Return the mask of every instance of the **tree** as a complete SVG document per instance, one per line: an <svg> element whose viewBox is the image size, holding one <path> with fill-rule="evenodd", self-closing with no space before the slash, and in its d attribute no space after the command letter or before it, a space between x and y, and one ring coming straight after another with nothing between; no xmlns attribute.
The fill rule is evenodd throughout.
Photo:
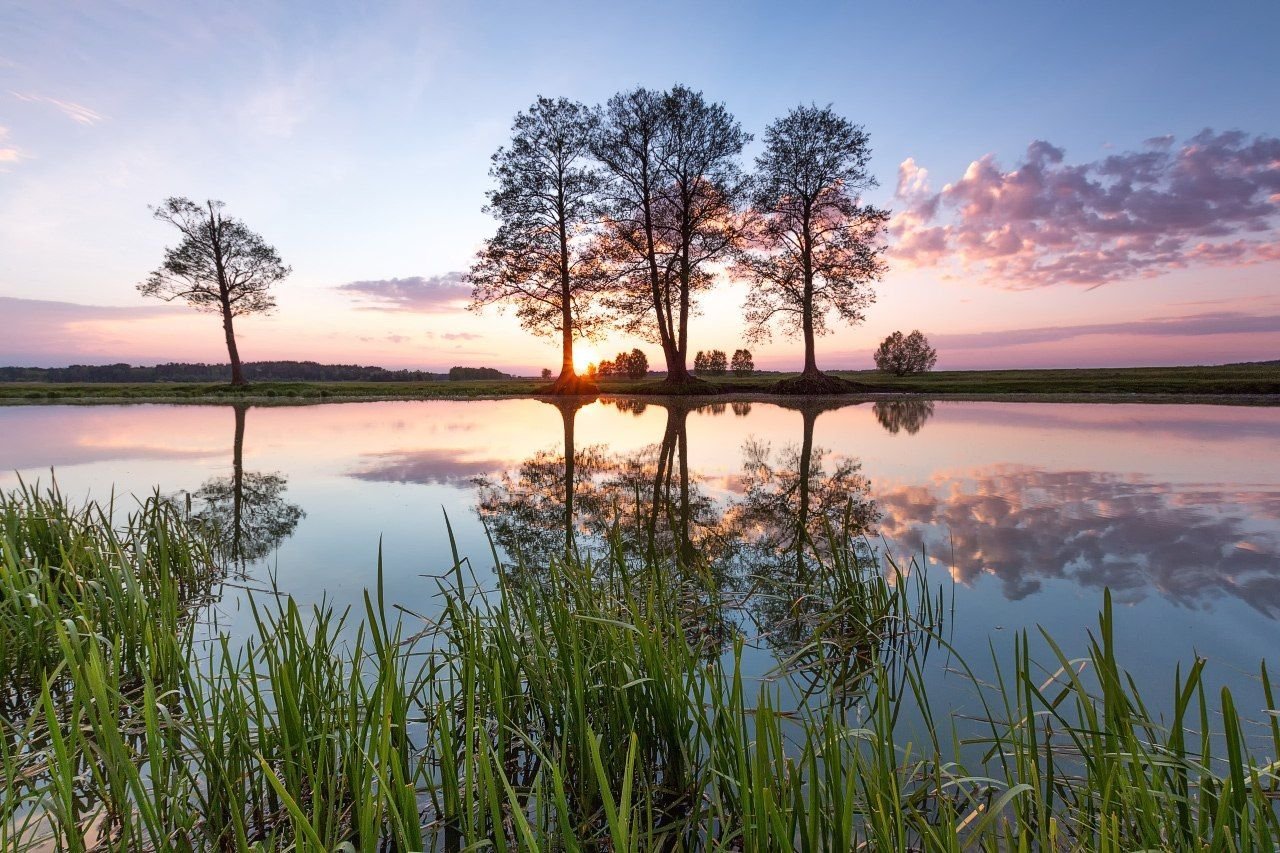
<svg viewBox="0 0 1280 853"><path fill-rule="evenodd" d="M752 284L744 308L752 339L767 339L775 319L803 338L805 350L804 370L800 378L779 384L778 390L805 393L843 390L843 383L820 372L816 366L815 337L829 331L827 319L832 312L849 324L863 321L863 309L875 299L870 284L880 278L885 270L879 238L887 223L888 211L862 203L857 193L877 185L867 169L870 157L869 137L862 128L835 114L830 107L799 107L771 124L765 132L765 150L757 159L752 193L753 215L750 249L737 257L734 271Z"/></svg>
<svg viewBox="0 0 1280 853"><path fill-rule="evenodd" d="M283 264L275 249L238 219L223 214L224 202L209 199L202 207L186 197L169 197L152 210L154 219L172 224L183 236L178 246L165 249L164 262L136 287L143 295L156 297L167 302L181 300L198 310L220 313L231 365L231 385L246 386L234 331L234 317L268 312L276 306L271 288L290 274L291 269Z"/></svg>
<svg viewBox="0 0 1280 853"><path fill-rule="evenodd" d="M709 353L700 350L695 354L694 365L694 373L700 375L707 373L709 370Z"/></svg>
<svg viewBox="0 0 1280 853"><path fill-rule="evenodd" d="M648 360L646 354L638 348L633 348L626 360L625 372L628 378L635 380L644 378L648 372Z"/></svg>
<svg viewBox="0 0 1280 853"><path fill-rule="evenodd" d="M741 377L750 376L754 371L754 364L751 352L744 348L735 350L730 365L735 376Z"/></svg>
<svg viewBox="0 0 1280 853"><path fill-rule="evenodd" d="M545 380L551 378L552 372L550 368L543 368L541 372L541 378Z"/></svg>
<svg viewBox="0 0 1280 853"><path fill-rule="evenodd" d="M904 336L901 331L896 331L883 340L873 357L878 370L900 376L915 373L927 372L935 366L937 359L936 350L929 345L925 336L918 330L914 330L908 335Z"/></svg>
<svg viewBox="0 0 1280 853"><path fill-rule="evenodd" d="M737 247L742 233L739 209L746 185L737 160L750 137L722 104L708 103L701 93L679 85L664 93L642 88L613 96L599 111L600 126L592 149L608 175L603 194L606 217L599 250L612 270L609 306L622 317L626 330L645 335L662 346L669 384L685 384L691 381L687 366L689 317L695 309L695 294L713 284L709 266L728 257Z"/></svg>
<svg viewBox="0 0 1280 853"><path fill-rule="evenodd" d="M708 355L708 371L713 375L724 375L728 369L728 360L724 351L718 350L712 350Z"/></svg>
<svg viewBox="0 0 1280 853"><path fill-rule="evenodd" d="M596 120L586 106L564 99L539 98L528 110L515 116L511 142L494 153L490 173L498 185L488 193L487 211L500 222L496 234L485 242L466 278L473 285L473 310L494 304L514 307L522 327L534 334L561 338L562 368L551 393L578 393L593 390L574 373L573 346L575 337L592 337L600 328L600 318L590 307L597 283L587 235L596 221L596 193L601 180L590 159L589 146Z"/></svg>

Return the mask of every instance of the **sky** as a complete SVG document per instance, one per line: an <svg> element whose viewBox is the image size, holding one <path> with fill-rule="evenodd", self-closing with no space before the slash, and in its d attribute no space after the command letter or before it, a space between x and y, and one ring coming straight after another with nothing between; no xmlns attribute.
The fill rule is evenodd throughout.
<svg viewBox="0 0 1280 853"><path fill-rule="evenodd" d="M143 298L136 289L175 238L147 209L171 195L221 199L293 266L272 315L239 320L240 352L246 360L297 359L443 370L455 365L486 365L525 374L558 364L558 343L523 332L510 314L469 312L462 274L496 223L483 213L490 154L506 140L513 116L543 94L599 103L621 89L684 83L725 104L754 138L744 155L748 167L768 123L798 104L828 104L870 133L877 184L866 199L892 209L887 271L862 325L838 325L817 344L820 367L867 368L877 343L893 330L923 330L939 350L939 369L1204 364L1280 358L1280 3L995 3L482 3L215 3L5 1L0 7L0 364L226 362L218 318ZM733 350L743 345L742 285L724 277L691 323L692 348ZM800 343L779 335L753 349L758 368L798 368ZM660 362L658 346L615 333L591 346L604 356L639 345Z"/></svg>

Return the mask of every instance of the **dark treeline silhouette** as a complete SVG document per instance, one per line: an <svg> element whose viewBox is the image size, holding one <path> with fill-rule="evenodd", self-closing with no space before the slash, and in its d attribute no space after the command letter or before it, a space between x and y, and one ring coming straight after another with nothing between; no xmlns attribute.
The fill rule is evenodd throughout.
<svg viewBox="0 0 1280 853"><path fill-rule="evenodd" d="M169 363L152 366L135 366L123 363L106 365L75 365L57 368L19 367L0 367L0 382L211 382L224 381L228 371L227 364L183 363ZM246 380L277 381L356 381L389 382L446 380L448 374L414 370L390 370L383 367L339 364L322 364L311 361L264 361L242 363L242 374ZM477 378L507 378L504 373L494 377Z"/></svg>
<svg viewBox="0 0 1280 853"><path fill-rule="evenodd" d="M481 380L504 379L512 378L510 374L505 373L493 368L483 367L475 367L453 366L447 374L447 379L452 381L467 380Z"/></svg>

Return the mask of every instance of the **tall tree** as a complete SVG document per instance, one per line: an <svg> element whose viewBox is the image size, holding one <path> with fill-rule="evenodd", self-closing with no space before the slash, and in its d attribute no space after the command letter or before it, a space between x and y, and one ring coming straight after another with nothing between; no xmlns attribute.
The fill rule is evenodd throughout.
<svg viewBox="0 0 1280 853"><path fill-rule="evenodd" d="M801 334L805 349L804 371L798 379L781 382L778 390L805 393L842 390L845 384L820 372L816 364L815 337L828 332L828 316L833 313L849 324L862 321L864 309L875 299L871 283L880 279L886 268L880 238L890 213L861 201L859 194L877 184L867 170L871 152L866 131L826 107L800 106L770 125L765 132L765 150L757 157L752 196L754 214L750 250L739 255L734 271L752 283L744 309L753 339L768 338L774 321L780 319L789 332Z"/></svg>
<svg viewBox="0 0 1280 853"><path fill-rule="evenodd" d="M165 250L164 263L137 287L142 294L168 301L182 300L198 310L221 314L231 366L231 385L246 386L234 331L234 317L267 312L276 307L271 288L290 274L291 269L283 264L275 249L238 219L224 215L222 201L209 200L202 206L185 197L170 197L153 209L154 217L175 226L183 237L179 245Z"/></svg>
<svg viewBox="0 0 1280 853"><path fill-rule="evenodd" d="M491 175L498 185L488 193L487 211L500 222L496 234L486 241L467 277L473 286L473 307L478 309L491 304L513 305L523 328L535 334L561 338L562 369L551 389L553 393L580 393L594 391L593 385L575 373L573 354L574 337L590 337L599 329L599 317L591 309L590 298L596 283L586 237L596 219L595 197L600 180L590 158L590 144L595 118L585 106L568 100L539 98L529 109L515 116L511 141L492 156Z"/></svg>
<svg viewBox="0 0 1280 853"><path fill-rule="evenodd" d="M732 255L741 238L740 204L747 186L737 160L750 137L722 104L708 102L701 93L679 85L661 93L642 88L613 96L600 110L600 126L592 149L608 174L604 197L607 214L601 253L612 262L614 275L610 306L621 314L626 330L644 334L662 345L669 384L685 384L693 381L687 368L689 319L695 308L695 293L712 285L711 265Z"/></svg>

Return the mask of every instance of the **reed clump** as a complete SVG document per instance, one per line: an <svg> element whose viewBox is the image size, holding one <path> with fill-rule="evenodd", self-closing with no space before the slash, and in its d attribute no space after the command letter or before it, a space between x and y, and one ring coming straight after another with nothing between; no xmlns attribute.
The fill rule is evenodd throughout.
<svg viewBox="0 0 1280 853"><path fill-rule="evenodd" d="M1120 664L1109 599L1080 657L1071 657L1046 636L1052 660L1032 661L1029 637L1018 637L993 683L968 676L980 719L959 719L931 701L932 648L962 673L940 627L948 608L917 567L869 560L866 546L841 533L809 554L803 588L773 591L798 624L752 632L747 597L762 592L750 578L731 590L714 573L652 555L638 562L618 545L591 559L570 555L530 571L518 563L479 573L455 551L438 584L438 607L427 620L390 606L378 584L357 614L323 604L303 610L281 591L249 596L254 625L246 638L211 632L199 617L222 578L198 532L160 498L148 500L119 525L108 508L70 506L56 492L24 487L0 498L0 651L8 691L0 720L0 850L228 850L989 850L1274 849L1280 837L1276 807L1280 720L1249 724L1229 692L1209 689L1203 660L1173 674L1168 701L1144 699ZM751 666L753 645L776 650L776 664L762 675ZM1276 708L1264 666L1259 701Z"/></svg>

